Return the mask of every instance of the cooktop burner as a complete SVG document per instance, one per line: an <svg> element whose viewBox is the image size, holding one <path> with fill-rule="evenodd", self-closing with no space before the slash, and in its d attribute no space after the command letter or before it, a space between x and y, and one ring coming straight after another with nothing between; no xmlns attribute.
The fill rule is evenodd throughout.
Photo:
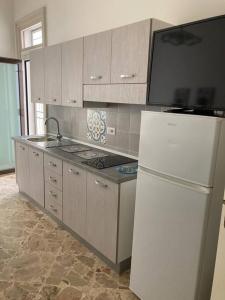
<svg viewBox="0 0 225 300"><path fill-rule="evenodd" d="M138 161L127 157L126 157L118 155L110 155L108 156L95 158L84 161L82 163L97 169L103 169L124 164L135 162L137 162Z"/></svg>

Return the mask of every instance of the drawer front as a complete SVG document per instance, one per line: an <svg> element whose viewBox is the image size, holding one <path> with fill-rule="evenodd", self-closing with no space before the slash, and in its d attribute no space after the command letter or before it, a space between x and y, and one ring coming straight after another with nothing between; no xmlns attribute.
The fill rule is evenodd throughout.
<svg viewBox="0 0 225 300"><path fill-rule="evenodd" d="M62 175L62 160L58 159L47 154L45 154L44 157L44 164L45 168L46 168L55 172L60 175Z"/></svg>
<svg viewBox="0 0 225 300"><path fill-rule="evenodd" d="M62 191L60 191L51 184L50 184L47 182L46 181L45 188L45 198L47 202L52 201L52 202L62 206Z"/></svg>
<svg viewBox="0 0 225 300"><path fill-rule="evenodd" d="M62 220L62 204L56 203L52 198L47 196L45 200L45 209L48 211L60 220Z"/></svg>
<svg viewBox="0 0 225 300"><path fill-rule="evenodd" d="M60 190L61 192L62 188L62 176L48 169L45 169L45 181L54 187Z"/></svg>

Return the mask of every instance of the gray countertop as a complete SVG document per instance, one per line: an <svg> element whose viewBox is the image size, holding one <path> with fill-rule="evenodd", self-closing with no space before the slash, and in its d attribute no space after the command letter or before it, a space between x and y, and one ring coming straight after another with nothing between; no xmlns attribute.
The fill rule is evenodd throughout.
<svg viewBox="0 0 225 300"><path fill-rule="evenodd" d="M102 169L96 169L87 165L83 164L84 159L77 156L73 154L60 150L60 147L47 148L45 147L45 143L41 142L37 143L38 142L32 142L27 140L28 136L21 136L17 137L13 137L13 140L22 143L26 144L30 146L38 149L48 154L81 168L85 169L90 172L102 177L119 184L120 183L136 179L137 175L135 174L123 174L118 171L118 166ZM107 154L114 154L108 151L100 150L92 146L89 146L96 151L103 152ZM125 165L136 166L137 162L133 163L130 163Z"/></svg>

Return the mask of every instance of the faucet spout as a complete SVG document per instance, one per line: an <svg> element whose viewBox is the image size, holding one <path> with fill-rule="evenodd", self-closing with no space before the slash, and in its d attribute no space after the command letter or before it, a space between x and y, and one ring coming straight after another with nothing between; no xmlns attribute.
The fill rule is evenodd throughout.
<svg viewBox="0 0 225 300"><path fill-rule="evenodd" d="M60 141L62 138L63 137L60 132L59 127L59 122L56 118L52 117L50 117L46 119L45 124L46 126L47 124L50 120L54 120L56 122L57 126L57 139Z"/></svg>

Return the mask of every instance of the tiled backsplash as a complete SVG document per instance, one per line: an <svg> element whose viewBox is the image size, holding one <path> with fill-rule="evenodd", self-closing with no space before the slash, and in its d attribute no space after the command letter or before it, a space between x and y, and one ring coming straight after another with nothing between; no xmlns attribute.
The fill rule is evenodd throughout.
<svg viewBox="0 0 225 300"><path fill-rule="evenodd" d="M76 139L104 147L120 151L131 155L138 156L140 132L141 110L149 109L149 107L138 105L109 104L107 107L101 108L92 107L86 108L77 108L58 106L52 106L48 105L48 117L56 117L60 123L60 130L64 136ZM56 133L56 128L54 122L49 122L48 133ZM107 134L106 127L111 127L115 128L117 134L113 135ZM87 120L90 119L90 115L96 119L91 121L88 128ZM94 139L89 129L96 131L93 133L95 138ZM101 123L101 119L100 114L104 120ZM99 113L93 115L94 111ZM104 123L105 121L106 128L104 129ZM102 132L102 136L98 131Z"/></svg>

